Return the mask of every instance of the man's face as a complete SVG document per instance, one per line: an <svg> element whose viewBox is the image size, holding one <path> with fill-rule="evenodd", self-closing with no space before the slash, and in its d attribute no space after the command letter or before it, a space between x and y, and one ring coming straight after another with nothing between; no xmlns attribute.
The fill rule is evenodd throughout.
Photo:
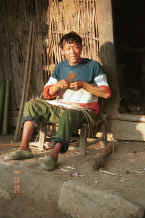
<svg viewBox="0 0 145 218"><path fill-rule="evenodd" d="M82 51L82 45L79 44L75 42L70 43L64 42L63 44L62 53L68 61L70 65L74 65L78 64L80 60L80 56Z"/></svg>

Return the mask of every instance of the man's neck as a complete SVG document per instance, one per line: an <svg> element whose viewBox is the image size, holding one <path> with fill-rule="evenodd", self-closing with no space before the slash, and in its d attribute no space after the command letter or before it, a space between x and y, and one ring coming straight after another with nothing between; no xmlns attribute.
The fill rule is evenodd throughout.
<svg viewBox="0 0 145 218"><path fill-rule="evenodd" d="M79 64L81 61L81 57L77 62L73 63L71 63L67 60L70 66L74 66Z"/></svg>

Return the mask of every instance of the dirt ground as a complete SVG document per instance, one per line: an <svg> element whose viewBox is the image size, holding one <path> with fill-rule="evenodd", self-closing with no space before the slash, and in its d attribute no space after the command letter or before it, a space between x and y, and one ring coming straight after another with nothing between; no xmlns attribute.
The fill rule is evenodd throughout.
<svg viewBox="0 0 145 218"><path fill-rule="evenodd" d="M34 172L40 175L40 179L48 177L48 187L50 195L50 199L48 202L48 208L42 204L43 205L39 204L39 210L37 204L33 205L30 199L29 201L29 195L27 200L20 196L20 198L13 202L11 202L11 209L7 211L4 200L1 204L2 210L0 207L0 217L11 218L18 216L21 217L34 217L38 218L42 217L61 218L68 218L68 216L63 214L58 210L57 205L57 201L59 197L59 192L63 182L71 180L78 180L96 189L110 190L118 192L122 196L130 201L138 204L145 208L145 142L123 141L115 141L116 151L109 156L106 160L104 168L102 168L97 171L93 169L94 159L95 161L96 152L100 149L100 145L98 143L91 146L87 149L87 155L85 156L80 155L78 147L73 144L70 148L68 152L60 155L58 168L52 172L48 172L40 170L37 160L41 161L41 159L45 156L47 152L40 152L37 148L31 147L36 157L30 160L20 161L9 161L8 164L27 167L27 171ZM18 144L10 144L5 138L0 138L0 164L3 163L5 154L10 152L18 147ZM18 203L19 200L20 208L17 207ZM41 196L41 189L39 193Z"/></svg>

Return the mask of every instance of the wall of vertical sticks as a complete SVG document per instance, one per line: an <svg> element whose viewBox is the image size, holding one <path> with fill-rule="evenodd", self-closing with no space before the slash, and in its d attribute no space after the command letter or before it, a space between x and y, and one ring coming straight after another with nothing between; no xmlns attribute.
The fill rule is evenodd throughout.
<svg viewBox="0 0 145 218"><path fill-rule="evenodd" d="M58 47L58 43L62 35L70 31L76 31L82 36L84 45L82 56L99 60L99 33L97 21L97 11L96 0L30 0L21 0L23 1L15 0L11 1L7 0L0 0L0 9L1 11L0 16L1 20L0 33L0 41L3 46L2 47L0 55L0 80L9 79L11 82L9 116L10 120L9 124L12 126L16 126L17 119L21 103L23 90L26 67L28 65L27 56L29 48L28 43L30 28L30 23L33 23L33 55L30 68L30 84L28 90L28 99L34 96L39 96L42 91L43 85L49 79L50 72L55 64L62 60L62 56Z"/></svg>
<svg viewBox="0 0 145 218"><path fill-rule="evenodd" d="M50 0L49 9L49 16L48 23L49 27L48 34L49 38L48 45L48 50L47 54L48 56L49 64L55 64L62 60L62 57L58 48L58 43L62 35L70 31L76 31L82 36L84 45L85 45L83 51L82 56L85 57L93 58L97 60L98 60L99 56L98 57L99 49L99 34L97 20L97 15L96 0L68 0L70 1L65 0L61 1L55 0L56 1Z"/></svg>

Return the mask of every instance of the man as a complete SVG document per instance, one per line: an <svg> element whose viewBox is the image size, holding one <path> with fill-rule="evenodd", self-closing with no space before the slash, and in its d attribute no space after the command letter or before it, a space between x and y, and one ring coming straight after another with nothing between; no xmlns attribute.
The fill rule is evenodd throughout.
<svg viewBox="0 0 145 218"><path fill-rule="evenodd" d="M67 151L69 143L70 138L81 126L85 119L83 111L86 109L91 117L94 119L99 110L98 103L98 97L101 97L107 99L111 96L111 92L109 86L107 82L106 76L98 62L85 58L81 58L82 47L82 39L76 32L71 32L64 35L61 39L59 45L61 49L62 54L66 58L61 63L57 64L49 79L47 83L44 87L43 97L48 100L37 99L33 99L25 104L24 113L23 123L24 123L21 143L20 147L17 151L12 153L10 157L12 159L23 159L33 157L32 152L29 148L29 142L33 133L34 128L40 124L40 122L46 123L49 122L58 122L58 130L53 143L53 149L47 158L41 163L41 167L47 170L52 170L56 168L59 153L63 153Z"/></svg>

